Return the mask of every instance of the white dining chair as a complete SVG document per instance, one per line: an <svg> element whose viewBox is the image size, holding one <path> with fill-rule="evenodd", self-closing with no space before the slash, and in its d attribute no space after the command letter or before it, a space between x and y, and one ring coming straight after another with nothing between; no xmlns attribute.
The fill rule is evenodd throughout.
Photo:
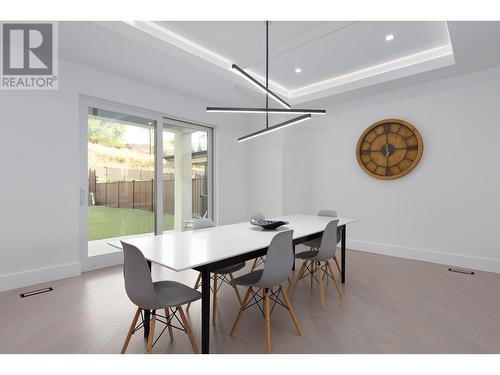
<svg viewBox="0 0 500 375"><path fill-rule="evenodd" d="M164 323L168 329L171 341L173 338L173 328L186 332L191 344L194 353L198 353L198 347L183 309L182 305L195 301L201 298L200 292L178 282L168 280L153 282L149 268L142 252L134 246L122 241L122 245L124 253L124 279L126 292L129 298L137 307L136 311L121 350L121 354L125 353L131 338L132 334L144 326L146 322L143 317L141 323L136 326L138 320L144 310L151 310L149 325L149 332L146 349L146 353L151 353L154 345L164 331L154 340L156 320ZM157 310L164 310L165 316L158 314Z"/></svg>
<svg viewBox="0 0 500 375"><path fill-rule="evenodd" d="M320 288L320 297L321 309L324 310L325 306L325 300L324 281L325 277L331 278L333 281L340 297L342 298L343 294L341 290L329 261L333 259L335 255L337 247L337 240L338 218L328 223L323 233L320 245L318 250L310 250L299 253L295 255L295 258L303 260L300 270L293 284L290 293L291 297L297 285L298 281L310 275L311 277L311 287L314 279L319 282Z"/></svg>
<svg viewBox="0 0 500 375"><path fill-rule="evenodd" d="M321 241L321 238L316 238L318 239L311 240L304 243L301 245L304 245L315 251L319 250L320 245ZM325 210L320 210L317 215L318 216L322 216L335 218L338 217L337 213L335 210L323 209ZM336 267L337 268L340 273L341 269L338 260L336 256L334 256L333 260L334 260ZM340 228L338 228L337 231L337 243L339 243L341 238L340 233Z"/></svg>
<svg viewBox="0 0 500 375"><path fill-rule="evenodd" d="M230 284L243 286L248 288L241 305L230 332L230 336L234 336L243 311L257 304L263 313L265 319L266 329L266 353L271 353L271 334L270 321L272 311L277 304L282 306L287 309L294 324L298 335L302 335L300 325L292 308L289 297L281 284L287 279L291 271L293 259L292 236L293 230L280 232L274 236L268 248L266 259L263 269L255 270L232 280ZM272 308L270 305L271 301L273 304Z"/></svg>
<svg viewBox="0 0 500 375"><path fill-rule="evenodd" d="M246 263L245 262L241 262L216 270L211 273L211 281L213 281L213 285L211 286L212 296L212 323L216 325L217 294L222 285L225 284L230 285L234 290L240 304L243 303L237 286L229 282L234 279L233 273L238 271L245 267ZM199 230L201 229L215 227L215 223L211 220L207 218L200 218L192 220L192 230ZM198 289L201 285L201 273L199 273L195 283L194 289ZM191 304L189 303L186 310L189 310Z"/></svg>

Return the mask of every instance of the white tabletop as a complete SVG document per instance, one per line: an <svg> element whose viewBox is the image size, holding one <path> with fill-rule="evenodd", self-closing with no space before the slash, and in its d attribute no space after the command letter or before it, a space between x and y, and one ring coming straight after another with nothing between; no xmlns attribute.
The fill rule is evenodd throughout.
<svg viewBox="0 0 500 375"><path fill-rule="evenodd" d="M176 271L181 271L211 263L267 247L278 231L294 229L293 238L300 238L323 231L326 226L333 218L313 215L291 215L273 218L273 220L289 221L289 224L281 227L276 231L265 231L247 222L220 226L192 231L174 232L167 232L161 235L137 237L123 241L138 247L148 260ZM357 219L339 217L338 226L346 225L357 221Z"/></svg>

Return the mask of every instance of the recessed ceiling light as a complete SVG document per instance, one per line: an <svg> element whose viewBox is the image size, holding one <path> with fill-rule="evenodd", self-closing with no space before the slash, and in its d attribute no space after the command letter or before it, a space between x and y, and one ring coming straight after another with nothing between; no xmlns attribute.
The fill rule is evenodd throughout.
<svg viewBox="0 0 500 375"><path fill-rule="evenodd" d="M301 73L302 69L300 68L295 68L295 73Z"/></svg>
<svg viewBox="0 0 500 375"><path fill-rule="evenodd" d="M394 35L393 34L389 34L385 36L385 40L388 41L390 41L394 39Z"/></svg>
<svg viewBox="0 0 500 375"><path fill-rule="evenodd" d="M152 125L152 122L148 122L148 125Z"/></svg>

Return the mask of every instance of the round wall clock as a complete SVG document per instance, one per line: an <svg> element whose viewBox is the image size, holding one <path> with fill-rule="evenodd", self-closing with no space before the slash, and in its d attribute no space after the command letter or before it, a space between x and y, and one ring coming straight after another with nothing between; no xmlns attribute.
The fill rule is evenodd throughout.
<svg viewBox="0 0 500 375"><path fill-rule="evenodd" d="M387 119L375 123L366 129L358 140L356 152L358 162L362 169L368 174L379 179L394 179L403 176L413 170L420 160L423 152L423 141L421 135L415 127L406 121L395 119Z"/></svg>

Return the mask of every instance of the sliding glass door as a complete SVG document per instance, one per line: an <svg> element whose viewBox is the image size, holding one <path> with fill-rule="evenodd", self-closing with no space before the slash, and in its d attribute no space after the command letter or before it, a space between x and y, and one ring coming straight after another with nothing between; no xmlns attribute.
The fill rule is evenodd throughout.
<svg viewBox="0 0 500 375"><path fill-rule="evenodd" d="M88 257L92 257L112 253L119 250L113 246L113 241L137 235L151 234L155 233L155 212L156 208L155 185L155 139L156 121L149 118L130 115L94 107L88 107L88 134L87 141L88 181L87 218Z"/></svg>
<svg viewBox="0 0 500 375"><path fill-rule="evenodd" d="M103 104L84 101L82 105L84 128L84 181L81 194L82 218L81 229L82 262L84 271L120 263L122 258L119 240L137 236L160 234L164 231L189 229L193 217L212 217L211 160L212 129L176 120L166 120L160 115L143 111L133 111Z"/></svg>

